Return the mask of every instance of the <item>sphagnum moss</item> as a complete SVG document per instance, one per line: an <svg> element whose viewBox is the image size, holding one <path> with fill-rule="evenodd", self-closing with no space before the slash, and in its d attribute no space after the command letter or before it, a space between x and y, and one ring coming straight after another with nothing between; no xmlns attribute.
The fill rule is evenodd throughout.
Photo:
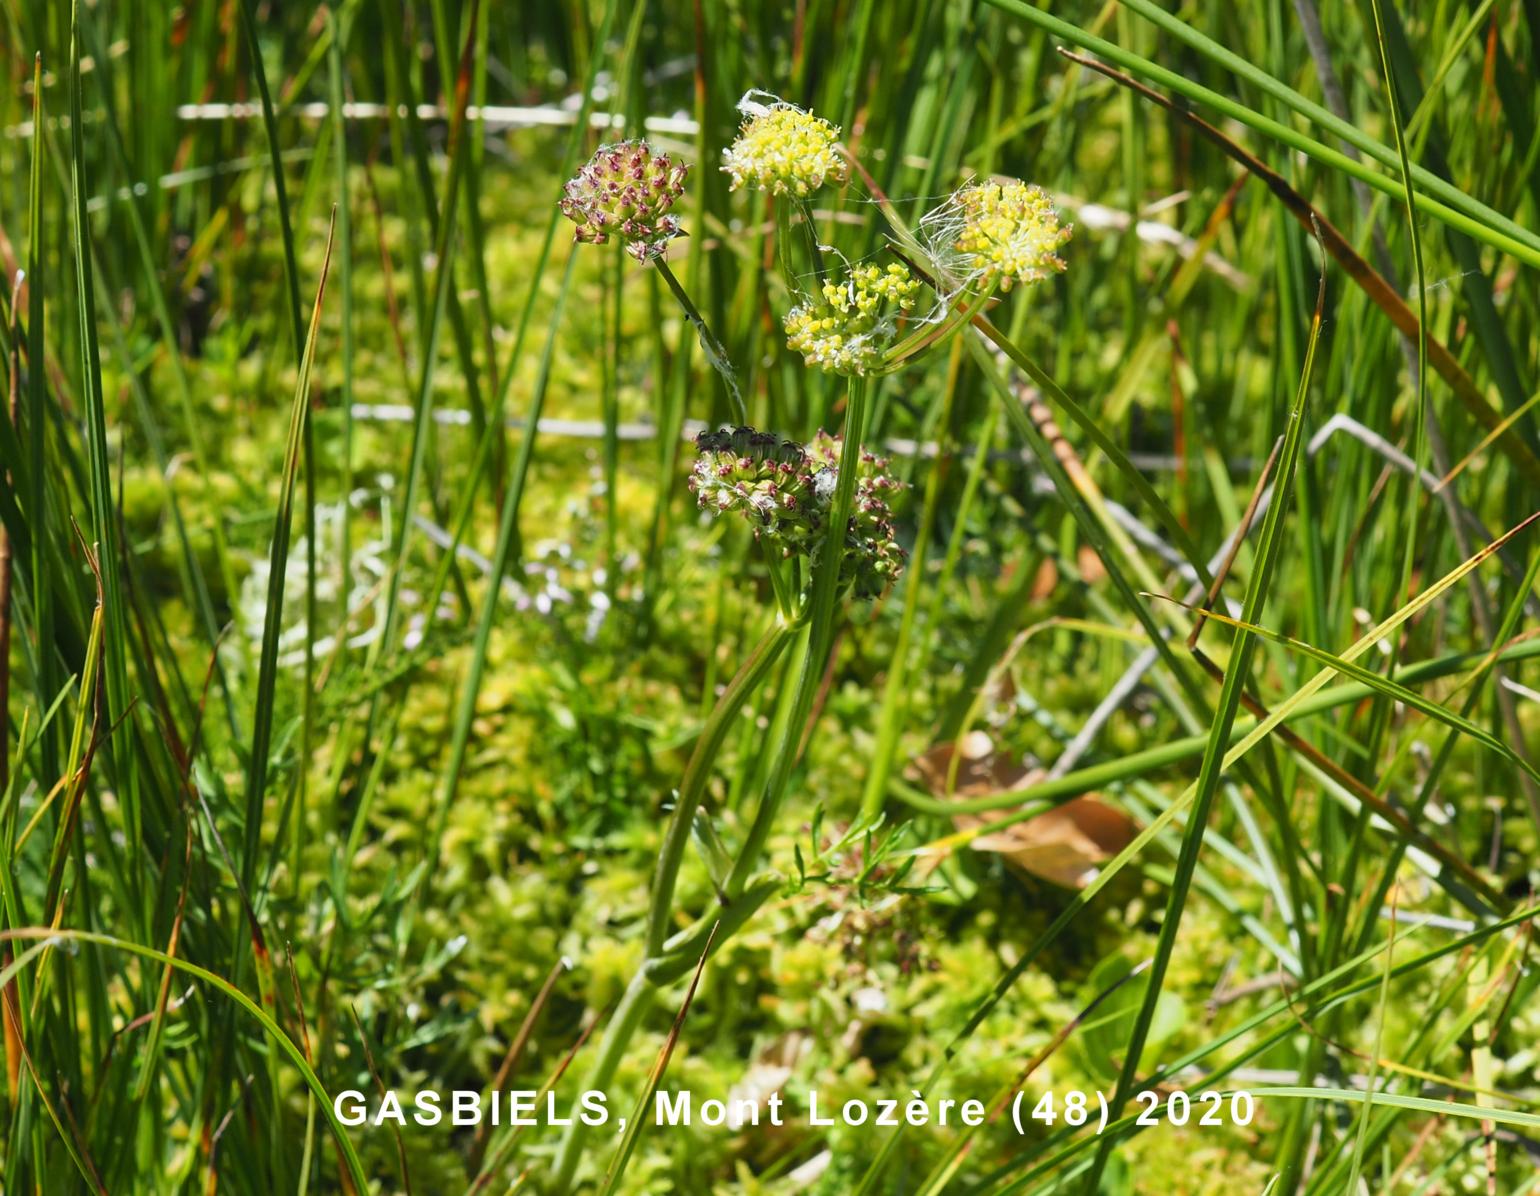
<svg viewBox="0 0 1540 1196"><path fill-rule="evenodd" d="M5 923L128 933L141 945L221 973L249 935L219 852L198 847L214 827L237 852L259 840L264 861L246 896L273 937L294 945L292 1004L280 975L272 1043L297 1042L309 1020L316 1067L329 1088L373 1084L343 1009L357 1002L387 1085L408 1079L480 1087L502 1056L546 963L569 952L581 970L565 981L513 1081L538 1083L571 1041L578 1019L598 1016L633 972L639 935L626 915L652 867L656 813L680 777L662 743L707 743L697 706L723 689L691 672L705 627L712 661L741 656L736 629L776 621L735 573L742 537L678 518L677 473L634 449L620 478L634 493L654 485L659 509L657 616L646 654L628 650L625 587L598 643L578 610L522 616L514 603L499 610L487 676L460 674L475 718L475 745L447 832L436 847L418 847L467 628L464 603L427 603L429 636L410 664L396 658L394 643L378 669L348 649L314 676L319 703L301 703L300 680L279 678L279 713L301 712L301 731L275 738L266 834L230 801L227 782L247 765L254 645L218 632L209 610L234 609L242 553L265 557L273 513L249 477L274 477L284 427L272 428L291 343L281 246L263 198L277 172L304 183L293 232L304 291L315 281L331 167L341 165L337 201L375 239L360 199L382 186L380 254L358 252L350 267L340 218L332 297L354 269L357 307L328 302L316 368L336 370L335 319L359 338L344 357L358 400L398 397L396 348L408 360L432 346L436 321L423 284L454 278L432 399L463 410L490 395L489 428L509 409L538 424L539 408L522 403L540 346L524 328L560 324L547 343L557 414L592 414L596 304L545 320L556 288L540 233L593 128L689 114L706 118L693 148L652 135L651 149L706 171L710 185L603 234L656 266L685 245L657 235L688 224L693 268L686 274L747 371L754 423L788 431L808 458L849 400L843 380L802 370L761 333L805 294L819 296L826 263L880 252L877 196L859 186L816 210L806 206L849 184L842 135L908 215L904 185L995 166L1061 179L1090 201L1130 208L1166 195L1171 227L1217 234L1209 249L1263 283L1244 293L1194 258L1181 286L1154 294L1170 261L1138 225L1095 246L1094 263L1049 290L1063 253L1039 203L1009 207L1012 184L978 190L946 214L944 319L968 319L973 299L1034 287L1002 323L1035 345L1048 345L1083 393L1121 396L1095 411L1106 437L1091 471L1112 500L1141 517L1170 500L1206 551L1244 505L1256 466L1236 477L1235 461L1264 459L1284 414L1279 379L1298 377L1309 294L1316 281L1309 235L1259 193L1242 198L1238 237L1217 205L1232 179L1228 163L1205 145L1171 136L1187 118L1129 122L1118 86L1059 74L1051 57L1002 50L1032 25L1187 95L1249 126L1263 143L1302 147L1325 166L1310 177L1325 211L1353 212L1353 171L1398 197L1411 176L1417 210L1459 225L1493 251L1534 261L1534 235L1460 188L1474 182L1506 201L1525 194L1524 139L1485 136L1494 86L1508 122L1537 115L1522 24L1471 19L1460 5L1383 7L1385 30L1344 38L1327 25L1332 68L1372 81L1374 39L1395 61L1385 77L1434 80L1423 116L1448 155L1448 170L1407 160L1383 138L1386 91L1352 87L1333 126L1377 161L1361 168L1233 99L1235 80L1315 122L1329 114L1292 90L1307 83L1310 50L1294 20L1205 28L1213 14L1128 0L1134 41L1153 47L1154 61L1099 40L1043 5L932 6L935 26L916 28L901 5L807 5L799 27L783 9L744 0L721 20L712 5L695 31L668 14L642 14L628 29L623 6L555 4L517 14L486 5L477 102L547 103L572 129L495 131L475 118L457 138L432 116L404 124L456 79L454 23L430 30L413 16L377 53L377 5L344 6L326 25L335 97L327 125L283 119L264 170L206 167L209 152L244 137L233 116L195 127L181 109L185 84L227 76L229 55L210 6L188 6L174 38L159 37L161 6L78 4L80 52L96 64L72 73L65 22L37 19L25 4L10 29L22 57L41 51L47 71L0 98L7 231L26 258L26 287L0 289L0 342L20 399L5 529L13 536L17 587L11 607L10 868ZM1519 1192L1530 1179L1521 1141L1485 1134L1467 1092L1431 1091L1439 1130L1393 1101L1421 1089L1417 1073L1514 1097L1513 1108L1534 1104L1532 977L1523 965L1523 921L1493 927L1487 902L1469 912L1421 875L1406 838L1367 814L1344 814L1339 794L1294 779L1291 748L1277 740L1279 770L1229 772L1202 862L1223 889L1195 890L1164 988L1186 996L1181 1066L1149 1078L1163 1086L1213 1066L1291 1069L1362 1087L1365 1059L1382 1059L1371 1119L1346 1091L1288 1104L1259 1094L1267 1121L1242 1138L1192 1125L1119 1137L1138 1187L1157 1195L1437 1187ZM868 680L886 666L894 695L894 764L973 692L982 670L1026 620L1088 614L1113 638L1082 638L1071 627L1023 653L992 715L1021 756L1039 752L1046 767L1080 719L1054 729L1043 716L1089 713L1121 667L1136 605L1089 578L1042 596L997 578L1045 558L1073 570L1072 495L1038 502L1011 463L991 462L968 361L870 390L885 434L934 437L943 457L916 465L934 514L920 517L916 544L951 536L940 574L909 565L918 610L913 639L892 632L898 601L843 640L839 668L761 856L783 866L809 846L797 828L815 809L840 819L870 758ZM188 1000L177 982L162 1006L161 968L54 947L43 975L28 967L17 944L18 1035L9 1045L7 1190L163 1190L219 1178L262 1191L332 1190L338 1184L327 1149L292 1152L307 1115L291 1086L271 1088L255 1022L229 1020L206 981ZM888 1094L923 1077L925 1065L988 994L1057 902L1000 880L983 855L949 858L956 897L908 903L925 911L927 933L960 955L942 960L927 1002L875 932L865 941L890 1004L878 1033L902 1029L911 1049L881 1057L847 1023L874 1018L819 976L817 955L794 963L791 998L773 1021L759 1020L786 997L772 959L776 943L801 951L815 929L802 891L757 915L708 974L668 1082L706 1083L690 1066L710 1056L723 1087L742 1079L749 1043L783 1038L808 1044L810 1073ZM1290 517L1288 570L1280 572L1268 617L1323 645L1401 589L1403 561L1442 574L1457 559L1434 503L1365 500L1379 465L1372 447L1338 440L1301 465L1300 515ZM1511 777L1465 740L1423 753L1419 715L1358 683L1314 709L1305 731L1346 770L1394 786L1407 809L1439 814L1439 841L1521 898L1533 892L1534 825L1512 799ZM81 671L97 599L69 515L90 510L78 401L92 367L79 350L82 269L92 269L114 473L127 478L121 563L134 636L108 645L145 684L133 719L141 734L104 726L100 753L71 750L70 722L90 726L92 688ZM958 1142L905 1129L895 1168L865 1172L876 1138L857 1132L703 1139L653 1133L621 1188L706 1191L740 1166L771 1186L803 1158L830 1157L822 1192L888 1194ZM1090 942L1116 934L1133 955L1147 952L1151 910L1170 887L1157 850L1133 905L1106 892L1072 918L1073 949L1007 973L1008 1001L964 1031L950 1082L1009 1085L1029 1054L1076 1013L1056 1007ZM1535 430L1523 383L1536 372L1535 340L1521 317L1535 306L1534 277L1429 241L1428 279L1408 283L1441 318L1417 323L1469 331L1457 366L1512 417L1514 434ZM1087 757L1053 781L1163 807L1174 793L1172 767L1197 766L1207 720L1203 694L1173 701L1178 667L1158 662ZM1435 617L1407 624L1407 678L1436 663L1451 687L1436 695L1478 715L1534 681L1534 644L1523 639L1530 577L1482 578L1487 598L1510 610L1489 634L1452 590ZM580 267L578 286L597 275L618 310L601 336L623 353L613 391L633 416L667 410L715 423L684 344L649 299L662 274ZM691 108L739 70L791 71L799 94L845 127L820 129L810 153L743 161L743 181L732 196L714 137L738 121ZM1333 409L1394 440L1411 389L1395 372L1398 330L1333 268L1333 307L1362 314L1321 341ZM932 1173L927 1191L1086 1187L1072 1143L1047 1130L1029 1141L981 1138L954 1176ZM338 416L348 403L322 402L314 411L317 496L336 499L366 475L403 469L402 438L388 425L361 420L336 469ZM588 504L581 455L530 435L529 500L511 502L512 524L543 531L567 507ZM727 849L735 847L765 758L755 716L770 708L754 697L730 720L733 775L718 803L701 802ZM1186 438L1191 476L1152 471L1148 494L1127 462L1108 455L1130 437L1130 414L1143 440L1164 447L1167 340L1181 349L1187 402L1170 419ZM458 489L479 515L507 474L463 469L465 443L448 428L425 452L423 501L388 517L418 520ZM275 6L247 60L264 57L294 101L322 98L294 53L321 26L315 3ZM407 1128L402 1165L416 1191L464 1191L466 1159L450 1139ZM204 333L178 339L199 317L164 255L166 234L184 229L220 279ZM1489 520L1520 499L1508 451L1450 479L1441 495L1474 502ZM664 928L718 912L715 874L692 854ZM387 1129L351 1132L375 1187L407 1187ZM667 1016L651 1018L629 1048L614 1091L632 1092L655 1055ZM1479 451L1484 431L1433 390L1435 414L1456 452ZM480 388L476 361L524 308L499 387ZM484 1177L489 1191L528 1168L533 1179L547 1162L525 1139ZM1295 669L1259 655L1254 687L1261 701L1282 702ZM161 425L149 397L187 377L188 426ZM1369 1016L1382 957L1368 953L1396 933L1389 1017ZM1032 1083L1073 1086L1081 1026ZM944 462L953 449L976 443L978 491L958 492ZM1413 272L1388 212L1361 214L1354 237L1367 241L1377 221L1404 276ZM711 797L728 769L707 750L680 793ZM898 334L917 351L948 326L911 311ZM906 827L945 836L956 802L936 801ZM347 92L384 101L387 125L342 109ZM1463 936L1435 922L1402 932L1410 917L1472 917L1480 935ZM401 565L404 587L442 588L422 571L430 548ZM182 503L190 524L214 527L213 547L164 521ZM202 181L165 179L179 144ZM296 788L325 775L321 801L282 804ZM216 420L229 433L199 451L195 420ZM468 153L455 193L440 144ZM175 901L178 862L190 830L195 852L180 866L192 902ZM762 212L787 226L751 253ZM1172 565L1200 560L1166 525ZM483 585L470 557L446 548L472 590ZM1469 672L1495 644L1509 673ZM165 474L164 495L140 492L136 472ZM90 201L80 240L70 237L74 200ZM1208 1016L1196 1015L1208 980L1224 976ZM796 270L772 271L796 256L804 229L814 244ZM1168 555L1144 539L1123 562ZM902 791L876 777L874 810ZM37 180L34 212L23 193L29 163ZM91 127L62 121L77 99ZM602 1171L609 1145L595 1140L591 1166ZM132 824L123 811L131 794L146 798ZM506 710L502 686L516 684L519 710ZM1137 34L1142 20L1159 26L1159 44ZM674 73L686 45L698 70ZM185 760L159 751L160 741L187 747ZM1094 436L1079 418L1063 440Z"/></svg>

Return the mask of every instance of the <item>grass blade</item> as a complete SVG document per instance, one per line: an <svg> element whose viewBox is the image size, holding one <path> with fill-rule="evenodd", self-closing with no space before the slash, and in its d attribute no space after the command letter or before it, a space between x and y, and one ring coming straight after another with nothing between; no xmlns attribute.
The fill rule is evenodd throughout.
<svg viewBox="0 0 1540 1196"><path fill-rule="evenodd" d="M256 865L261 846L262 814L270 762L280 634L295 492L310 404L311 380L335 228L335 218L328 229L327 243L308 332L302 342L303 352L292 401L281 478L277 517L269 552L268 581L246 783L245 818L242 839L241 879L249 891L256 879Z"/></svg>
<svg viewBox="0 0 1540 1196"><path fill-rule="evenodd" d="M1248 678L1255 643L1250 634L1243 631L1236 638L1196 784L1193 807L1183 839L1150 972L1150 980L1132 1030L1124 1062L1111 1105L1116 1115L1133 1094L1145 1045L1181 921L1208 820L1224 766L1225 751ZM1268 507L1256 552L1257 563L1249 582L1244 605L1246 621L1255 621L1264 606L1282 546L1282 526L1303 440L1304 420L1325 299L1325 275L1320 281L1303 370L1290 416L1277 474L1275 501ZM1087 1177L1084 1191L1094 1194L1113 1146L1110 1140L1099 1147Z"/></svg>

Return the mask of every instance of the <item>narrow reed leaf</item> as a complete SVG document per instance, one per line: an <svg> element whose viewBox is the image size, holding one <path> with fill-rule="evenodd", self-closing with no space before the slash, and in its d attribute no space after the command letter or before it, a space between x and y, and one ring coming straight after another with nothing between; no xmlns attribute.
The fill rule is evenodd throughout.
<svg viewBox="0 0 1540 1196"><path fill-rule="evenodd" d="M1193 81L1178 72L1159 65L1018 0L984 1L1070 42L1151 79L1306 154L1395 199L1404 200L1407 194L1401 184L1351 157ZM1508 219L1452 190L1456 207L1432 197L1428 179L1418 175L1416 181L1429 188L1431 193L1417 196L1417 209L1532 266L1540 265L1540 239ZM1258 78L1265 78L1262 72L1251 71ZM1377 152L1391 153L1381 145Z"/></svg>
<svg viewBox="0 0 1540 1196"><path fill-rule="evenodd" d="M38 949L47 949L62 943L76 943L110 948L169 967L209 985L228 998L261 1027L267 1038L295 1068L325 1113L354 1190L361 1193L369 1190L359 1157L327 1091L302 1051L264 1008L245 993L221 977L194 963L132 941L101 933L55 927L51 928L19 928L0 932L0 940L18 941L39 940ZM31 959L25 952L0 971L0 988Z"/></svg>
<svg viewBox="0 0 1540 1196"><path fill-rule="evenodd" d="M256 864L261 850L264 801L266 797L279 666L279 644L291 535L293 504L306 426L309 416L311 383L335 228L335 217L329 225L325 253L310 318L292 400L281 475L277 513L268 559L268 585L264 610L250 748L247 766L241 857L241 881L249 889L256 881Z"/></svg>
<svg viewBox="0 0 1540 1196"><path fill-rule="evenodd" d="M1225 764L1225 751L1248 678L1255 645L1251 635L1242 629L1233 646L1196 785L1192 808L1183 838L1151 967L1149 983L1132 1029L1111 1107L1118 1114L1132 1095L1138 1077L1141 1061L1181 922L1213 802ZM1303 443L1305 416L1325 302L1326 278L1321 274L1301 378L1289 416L1275 482L1275 499L1268 508L1256 550L1256 565L1249 580L1244 606L1246 621L1255 622L1264 607L1282 547L1282 528ZM1109 1139L1097 1152L1086 1180L1085 1191L1094 1193L1113 1146Z"/></svg>

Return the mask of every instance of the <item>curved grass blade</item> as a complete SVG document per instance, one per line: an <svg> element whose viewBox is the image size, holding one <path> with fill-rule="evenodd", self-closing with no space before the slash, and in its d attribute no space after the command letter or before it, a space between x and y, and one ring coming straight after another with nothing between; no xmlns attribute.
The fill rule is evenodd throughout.
<svg viewBox="0 0 1540 1196"><path fill-rule="evenodd" d="M1150 824L1078 894L1013 969L1022 969L1055 939L1072 918L1167 825L1187 806L1197 792L1196 781ZM1373 628L1340 655L1350 662L1369 651L1380 641L1423 610L1540 517L1538 512L1495 540ZM1223 759L1222 769L1228 770L1288 719L1323 707L1312 701L1336 673L1334 666L1322 669L1238 739ZM1419 844L1452 867L1457 859L1436 842L1428 840ZM990 829L997 830L1030 815L1031 810L992 822ZM1360 696L1366 692L1354 684Z"/></svg>
<svg viewBox="0 0 1540 1196"><path fill-rule="evenodd" d="M1470 720L1385 676L1327 651L1261 625L1234 618L1215 611L1202 611L1192 605L1167 596L1153 594L1149 597L1173 603L1209 619L1263 638L1306 656L1361 684L1364 688L1389 699L1407 705L1455 730L1476 740L1540 782L1540 772L1506 743Z"/></svg>
<svg viewBox="0 0 1540 1196"><path fill-rule="evenodd" d="M1405 201L1405 189L1400 183L1319 141L1259 113L1181 75L1018 0L984 0L989 4L1176 91L1350 176L1395 199ZM1532 266L1540 266L1540 238L1451 188L1463 200L1459 210L1424 193L1416 198L1417 209ZM1421 174L1414 177L1426 188L1430 184ZM1476 207L1479 216L1462 209ZM1385 147L1374 143L1379 152L1388 152Z"/></svg>
<svg viewBox="0 0 1540 1196"><path fill-rule="evenodd" d="M1199 1083L1183 1082L1185 1088L1216 1084L1252 1059L1262 1057L1297 1031L1299 1018L1314 1019L1356 997L1374 990L1383 982L1380 973L1354 980L1346 979L1387 950L1383 942L1368 947L1305 984L1295 994L1283 996L1152 1073L1148 1082L1153 1086L1173 1081L1229 1045L1244 1040L1276 1019L1286 1019L1284 1026L1249 1045L1206 1075ZM1504 931L1522 928L1540 913L1540 907L1530 906L1390 967L1392 980L1408 976L1446 957L1461 956ZM1033 1183L1101 1140L1064 1129L1052 1135L1035 1150L1028 1150L1008 1164L995 1177L1025 1164L1049 1148L1072 1137L1068 1144L1014 1183L993 1189L997 1196L1008 1192L1031 1191ZM1100 1137L1118 1138L1139 1131L1139 1116L1132 1114L1108 1125Z"/></svg>
<svg viewBox="0 0 1540 1196"><path fill-rule="evenodd" d="M1415 186L1476 219L1521 241L1533 249L1540 249L1540 239L1515 221L1460 190L1434 172L1410 164L1402 150L1402 137L1398 135L1396 148L1388 147L1366 134L1362 129L1306 97L1149 0L1118 0L1124 5L1218 64L1391 170L1403 170L1404 185L1398 197L1410 206L1415 202ZM1388 60L1381 58L1386 70L1387 97L1394 106L1394 82L1388 71ZM1383 50L1384 41L1382 28L1379 39ZM1401 126L1399 114L1394 123Z"/></svg>
<svg viewBox="0 0 1540 1196"><path fill-rule="evenodd" d="M1372 1103L1416 1112L1517 1126L1532 1132L1540 1129L1540 1114L1485 1105L1468 1104L1378 1091L1372 1094ZM1250 1089L1254 1097L1332 1101L1363 1104L1371 1095L1362 1090L1321 1087L1261 1087Z"/></svg>
<svg viewBox="0 0 1540 1196"><path fill-rule="evenodd" d="M1489 434L1482 447L1493 441L1532 482L1540 483L1540 461L1514 428L1519 412L1504 414L1496 409L1445 344L1425 330L1425 319L1420 320L1389 281L1356 251L1351 241L1284 178L1218 128L1139 81L1096 60L1061 48L1062 57L1095 71L1136 92L1177 116L1262 182L1300 224L1318 235L1322 244L1347 274L1407 339L1426 341L1427 359L1471 415Z"/></svg>
<svg viewBox="0 0 1540 1196"><path fill-rule="evenodd" d="M94 1192L106 1196L106 1189L96 1168L77 1141L77 1136L67 1128L39 1075L31 1053L25 1046L25 1036L17 1035L14 1041L32 1083L32 1087L81 1177ZM47 940L35 944L22 952L0 974L0 991L7 990L34 958L47 953L52 944Z"/></svg>
<svg viewBox="0 0 1540 1196"><path fill-rule="evenodd" d="M108 700L107 720L110 726L129 713L133 702L125 653L128 642L117 515L113 494L107 424L90 250L82 108L81 51L79 32L79 0L72 0L69 77L71 162L70 185L74 211L71 226L76 282L92 526L101 573L101 600L105 619L104 670ZM122 797L125 833L135 842L142 831L138 774L134 769L124 769ZM42 375L41 358L31 362L34 377Z"/></svg>
<svg viewBox="0 0 1540 1196"><path fill-rule="evenodd" d="M1111 1106L1115 1116L1132 1096L1137 1073L1175 943L1212 806L1225 765L1225 751L1248 679L1256 640L1243 630L1234 643L1196 785L1192 812L1187 823L1150 972L1150 980L1134 1024ZM1255 621L1263 610L1282 549L1282 530L1302 446L1306 410L1325 304L1326 282L1324 271L1320 279L1301 376L1289 417L1278 468L1274 500L1268 507L1256 550L1256 566L1250 578L1243 607L1247 621ZM1094 1194L1113 1147L1110 1140L1099 1146L1084 1188Z"/></svg>
<svg viewBox="0 0 1540 1196"><path fill-rule="evenodd" d="M103 946L123 951L176 970L212 985L258 1022L269 1039L295 1066L325 1114L356 1192L364 1193L370 1190L358 1155L335 1111L331 1098L302 1051L260 1004L227 980L187 959L166 954L158 949L103 933L66 928L31 927L0 931L0 941L40 940L38 950L48 949L62 941ZM31 959L30 953L23 953L0 973L0 990Z"/></svg>
<svg viewBox="0 0 1540 1196"><path fill-rule="evenodd" d="M668 1066L710 955L716 932L714 927L707 939L688 989L665 1042L650 1071L630 1117L625 1124L622 1140L608 1169L598 1196L608 1196L615 1190L647 1119L646 1111Z"/></svg>

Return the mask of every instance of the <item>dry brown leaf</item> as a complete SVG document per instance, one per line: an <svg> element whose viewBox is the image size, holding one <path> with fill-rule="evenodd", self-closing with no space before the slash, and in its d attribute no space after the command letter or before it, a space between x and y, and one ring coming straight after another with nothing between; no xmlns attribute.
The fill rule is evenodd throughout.
<svg viewBox="0 0 1540 1196"><path fill-rule="evenodd" d="M1107 577L1106 569L1100 557L1094 549L1089 546L1081 546L1077 553L1077 565L1083 583L1088 586L1095 586Z"/></svg>
<svg viewBox="0 0 1540 1196"><path fill-rule="evenodd" d="M1021 787L1032 770L1011 762L995 752L992 737L985 731L974 729L957 740L939 743L912 761L910 766L934 797L943 798L951 796L970 797Z"/></svg>
<svg viewBox="0 0 1540 1196"><path fill-rule="evenodd" d="M1096 874L1098 867L1123 849L1137 834L1137 825L1120 810L1092 796L1080 796L1059 807L969 841L973 850L998 853L1014 866L1047 881L1071 888L1083 888ZM955 743L941 743L914 760L911 768L937 798L971 798L1024 787L1042 776L1041 770L1029 770L996 753L990 735L974 730ZM1004 810L955 815L951 821L961 830L977 829L1005 819L1012 811Z"/></svg>
<svg viewBox="0 0 1540 1196"><path fill-rule="evenodd" d="M1042 879L1071 888L1082 888L1094 878L1100 866L1124 848L1137 834L1137 825L1118 809L1091 796L1082 796L1042 814L972 840L970 846L975 850L1000 853L1007 861ZM964 829L997 820L1005 811L975 816L956 816L954 823Z"/></svg>
<svg viewBox="0 0 1540 1196"><path fill-rule="evenodd" d="M1045 556L1036 573L1028 596L1035 601L1045 599L1055 592L1059 583L1059 571L1053 558Z"/></svg>

